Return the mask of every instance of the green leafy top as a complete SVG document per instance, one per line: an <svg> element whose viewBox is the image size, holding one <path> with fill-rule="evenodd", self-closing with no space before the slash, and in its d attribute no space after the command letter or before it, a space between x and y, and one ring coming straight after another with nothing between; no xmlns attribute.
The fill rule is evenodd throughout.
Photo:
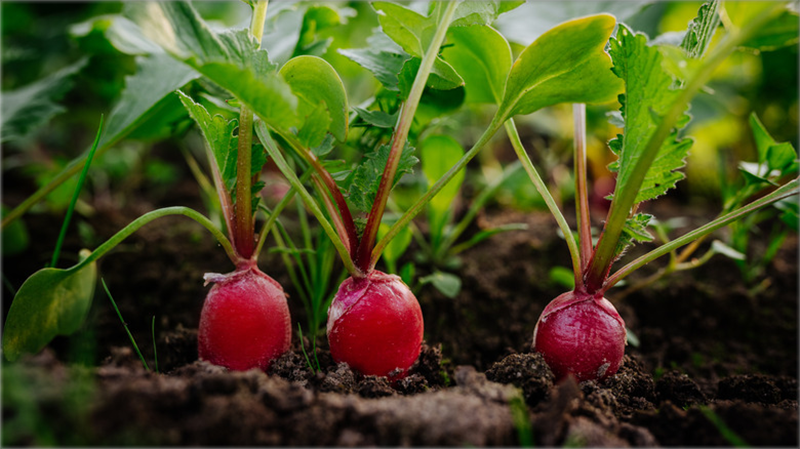
<svg viewBox="0 0 800 449"><path fill-rule="evenodd" d="M687 54L690 58L699 58L704 54L710 43L720 22L718 12L720 5L720 0L715 0L705 3L701 6L696 17L690 22L687 30L681 43L681 47Z"/></svg>
<svg viewBox="0 0 800 449"><path fill-rule="evenodd" d="M430 44L443 10L443 2L431 2L426 16L406 7L391 2L373 2L373 7L377 12L381 28L368 40L368 48L351 50L340 50L341 53L372 72L387 89L398 90L398 74L413 79L420 60ZM467 29L474 26L485 27L491 24L500 15L515 8L525 2L493 0L489 1L466 1L459 4L454 14L454 18L450 25L451 31ZM433 69L427 81L429 87L441 90L450 90L466 84L464 77L471 75L472 69L457 70L444 58L440 56L435 60ZM498 59L493 54L483 54L491 60ZM408 92L400 86L401 93L406 97Z"/></svg>
<svg viewBox="0 0 800 449"><path fill-rule="evenodd" d="M2 111L3 120L0 135L0 142L6 142L24 137L34 130L43 125L52 117L66 110L65 108L54 103L62 98L72 87L71 78L85 66L88 60L84 58L44 78L16 90L3 92Z"/></svg>
<svg viewBox="0 0 800 449"><path fill-rule="evenodd" d="M779 143L770 135L755 113L752 113L749 120L752 128L758 156L757 162L741 162L739 168L744 176L745 183L744 188L740 189L727 201L725 206L727 211L737 206L762 189L779 185L778 181L784 177L798 174L798 164L797 153L791 143L787 142Z"/></svg>
<svg viewBox="0 0 800 449"><path fill-rule="evenodd" d="M541 36L522 52L508 74L505 91L500 108L503 117L509 118L517 114L528 114L544 107L563 102L590 103L602 103L614 100L623 87L621 81L610 72L611 62L604 49L616 24L615 18L605 13L566 22L550 30Z"/></svg>
<svg viewBox="0 0 800 449"><path fill-rule="evenodd" d="M422 58L430 44L436 31L440 13L443 11L443 2L431 2L431 10L427 17L398 4L386 2L375 2L371 4L378 14L378 19L384 33L400 46L405 53L418 60ZM436 57L428 82L435 82L432 86L437 89L451 89L463 85L463 80L451 65L440 57Z"/></svg>
<svg viewBox="0 0 800 449"><path fill-rule="evenodd" d="M338 141L346 141L348 125L348 104L344 85L333 67L327 61L315 56L298 56L290 60L281 68L280 73L299 100L298 111L301 116L305 118L305 122L300 131L301 140L308 147L315 147L321 143L327 131L331 132ZM314 114L318 114L318 120L313 120Z"/></svg>
<svg viewBox="0 0 800 449"><path fill-rule="evenodd" d="M172 57L190 66L215 83L232 93L236 98L268 123L276 127L287 129L300 124L297 114L297 99L284 81L275 72L276 66L270 62L266 50L258 50L259 43L244 30L215 34L187 2L135 2L125 4L125 14L139 25L144 35L166 50Z"/></svg>
<svg viewBox="0 0 800 449"><path fill-rule="evenodd" d="M378 149L365 155L359 165L354 168L342 184L342 188L345 192L349 204L357 211L368 212L372 207L377 193L384 168L387 162L390 151L389 145L381 145ZM413 173L413 168L419 161L414 155L414 149L406 143L401 155L393 186L394 186L405 173Z"/></svg>
<svg viewBox="0 0 800 449"><path fill-rule="evenodd" d="M491 103L496 104L501 101L505 88L506 78L511 68L512 62L512 55L510 47L505 38L496 30L488 26L452 27L448 32L447 39L451 46L443 50L442 54L464 79L466 91L466 101L474 103Z"/></svg>
<svg viewBox="0 0 800 449"><path fill-rule="evenodd" d="M235 202L235 188L237 177L238 140L237 129L240 122L236 119L226 120L220 115L211 116L203 106L195 102L187 95L178 90L180 100L200 129L221 175L222 181ZM251 153L251 177L259 174L267 160L264 148L257 144L252 146ZM263 187L263 182L255 182L251 188L253 194L252 201L252 209L255 213L260 198L257 194Z"/></svg>
<svg viewBox="0 0 800 449"><path fill-rule="evenodd" d="M609 142L609 146L619 159L610 166L611 171L617 172L617 189L631 188L628 181L640 157L663 115L670 108L680 91L674 88L675 79L662 68L663 56L657 47L647 46L647 36L639 33L635 34L622 24L615 39L611 40L610 53L614 62L613 72L625 82L625 94L620 96L621 110L626 132ZM692 143L690 139L678 139L678 129L684 127L691 118L685 114L675 129L663 143L654 162L648 171L636 197L635 203L653 199L663 194L685 176L676 170L685 165L685 158Z"/></svg>

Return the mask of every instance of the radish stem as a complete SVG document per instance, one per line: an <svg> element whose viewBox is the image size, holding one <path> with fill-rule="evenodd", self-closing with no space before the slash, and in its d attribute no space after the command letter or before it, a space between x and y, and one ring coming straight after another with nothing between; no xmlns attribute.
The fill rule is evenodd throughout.
<svg viewBox="0 0 800 449"><path fill-rule="evenodd" d="M388 158L373 205L369 213L366 225L355 258L357 264L363 272L369 272L374 266L374 245L378 230L395 177L399 164L402 152L406 144L408 133L428 78L438 54L456 9L460 2L454 1L448 3L442 19L430 44L423 57L407 100L402 106L397 126L392 137L390 152Z"/></svg>

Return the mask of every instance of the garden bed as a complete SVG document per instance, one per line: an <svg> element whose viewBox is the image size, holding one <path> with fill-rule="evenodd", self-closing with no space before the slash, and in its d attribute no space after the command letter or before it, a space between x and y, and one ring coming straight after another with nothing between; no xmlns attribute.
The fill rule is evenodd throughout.
<svg viewBox="0 0 800 449"><path fill-rule="evenodd" d="M547 214L493 210L482 216L478 223L526 222L530 230L511 232L478 245L464 255L462 293L452 300L429 288L418 294L426 320L424 351L409 377L392 386L384 377L361 376L331 359L323 336L318 343L319 374L310 371L295 331L292 350L273 364L269 371L230 372L197 359L197 324L205 289L193 273L226 270L227 260L196 224L175 217L169 226L146 226L100 265L100 273L112 291L126 321L151 366L154 361L150 323L156 317L155 336L160 374L144 370L104 293L98 291L84 330L70 338L59 338L39 354L3 368L3 444L150 445L337 445L506 446L529 442L538 446L575 445L597 446L732 445L742 441L755 446L797 445L797 240L792 235L769 268L770 285L755 297L748 294L733 263L724 257L693 271L675 274L616 305L641 345L628 347L622 370L605 381L576 384L572 379L556 384L541 356L530 352L533 327L543 307L563 289L543 281L552 266L569 264ZM133 202L121 210L99 204L90 222L102 240L147 208L167 205ZM303 322L303 312L274 253L260 261L287 289L293 320ZM20 257L4 259L4 274L16 286L43 261ZM33 235L56 238L47 215L32 215L25 219ZM194 204L199 201L190 184L179 184L164 201ZM46 256L51 240L45 237L34 239L30 254Z"/></svg>

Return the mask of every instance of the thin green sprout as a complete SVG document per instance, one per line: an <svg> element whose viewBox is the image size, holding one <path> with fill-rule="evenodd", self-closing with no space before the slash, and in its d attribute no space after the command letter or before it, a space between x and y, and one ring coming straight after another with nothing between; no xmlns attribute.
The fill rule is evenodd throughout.
<svg viewBox="0 0 800 449"><path fill-rule="evenodd" d="M100 121L94 142L90 150L72 197L70 204L66 211L66 215L59 234L51 261L49 267L55 267L57 263L70 221L78 198L88 173L89 168L99 143L102 132L104 118L101 114Z"/></svg>
<svg viewBox="0 0 800 449"><path fill-rule="evenodd" d="M572 232L565 218L535 167L528 156L525 150L515 126L513 119L509 119L505 124L506 130L513 147L518 157L538 192L539 192L557 223L567 243L572 262L576 288L581 288L583 285L583 280L581 266L580 250Z"/></svg>
<svg viewBox="0 0 800 449"><path fill-rule="evenodd" d="M297 189L298 193L317 219L320 224L333 243L343 262L348 272L354 275L361 272L355 265L343 241L331 225L317 203L292 170L283 156L276 146L263 121L258 120L256 124L256 132L262 143L267 151L281 171L293 187Z"/></svg>
<svg viewBox="0 0 800 449"><path fill-rule="evenodd" d="M119 309L118 308L115 301L108 288L104 280L101 277L101 282L105 291L126 331L131 342L142 363L147 371L151 371L147 363L139 349L137 344L129 329L128 324L124 320Z"/></svg>
<svg viewBox="0 0 800 449"><path fill-rule="evenodd" d="M155 314L152 318L151 327L151 332L153 344L154 358L155 369L156 373L159 373L158 361L155 334Z"/></svg>
<svg viewBox="0 0 800 449"><path fill-rule="evenodd" d="M311 371L315 373L319 371L313 366L307 353L305 347L303 340L303 336L301 324L298 321L298 331L301 347L303 353L308 366Z"/></svg>

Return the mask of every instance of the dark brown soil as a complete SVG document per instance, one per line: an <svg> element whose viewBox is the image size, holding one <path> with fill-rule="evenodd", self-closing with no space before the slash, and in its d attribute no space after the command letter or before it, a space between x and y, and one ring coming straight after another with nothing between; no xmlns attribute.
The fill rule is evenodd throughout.
<svg viewBox="0 0 800 449"><path fill-rule="evenodd" d="M101 262L100 270L149 364L155 365L150 325L154 316L159 373L144 371L104 293L98 291L85 327L74 337L59 337L42 352L3 366L3 445L69 445L486 446L512 446L528 440L537 446L764 446L798 446L797 238L793 234L767 271L771 284L756 295L749 294L735 265L722 257L696 270L678 273L615 304L641 345L629 346L620 372L603 382L555 381L540 355L530 352L533 327L547 302L565 290L548 280L551 267L569 265L567 250L548 215L495 211L480 218L480 227L512 222L526 222L530 230L500 234L464 254L462 294L451 300L426 287L418 294L426 320L423 353L408 377L393 384L383 377L363 376L332 360L323 335L317 341L320 372L310 370L297 335L292 350L273 363L269 371L230 372L197 359L196 330L203 297L202 273L230 271L224 255L202 228L182 218L165 219L142 229ZM29 255L4 258L3 275L16 288L48 259L56 234L53 216L33 213L25 218L33 238ZM180 187L171 196L172 204L138 204L122 208L97 203L95 215L88 220L100 240L108 237L145 210L180 203L203 209L194 191ZM295 295L276 255L264 255L259 265ZM306 323L300 302L289 299L294 320ZM83 243L72 235L64 252L73 255ZM10 303L10 291L5 287L4 315ZM655 269L647 268L632 280L641 279Z"/></svg>

